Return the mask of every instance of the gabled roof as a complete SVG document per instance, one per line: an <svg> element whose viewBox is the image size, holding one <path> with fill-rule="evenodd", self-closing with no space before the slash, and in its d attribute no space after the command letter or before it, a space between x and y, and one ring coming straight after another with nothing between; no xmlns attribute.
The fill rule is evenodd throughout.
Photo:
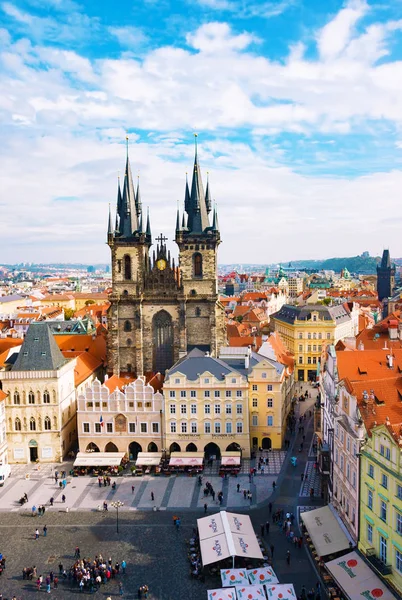
<svg viewBox="0 0 402 600"><path fill-rule="evenodd" d="M180 373L186 376L188 380L196 381L203 373L208 372L218 380L223 381L227 375L231 373L236 374L236 370L231 368L223 361L206 354L197 348L194 349L181 359L167 372L165 382L175 373Z"/></svg>
<svg viewBox="0 0 402 600"><path fill-rule="evenodd" d="M12 367L12 371L28 371L51 370L56 370L63 366L67 361L62 354L49 328L47 322L40 322L38 323L32 323L29 327L27 332L17 359Z"/></svg>

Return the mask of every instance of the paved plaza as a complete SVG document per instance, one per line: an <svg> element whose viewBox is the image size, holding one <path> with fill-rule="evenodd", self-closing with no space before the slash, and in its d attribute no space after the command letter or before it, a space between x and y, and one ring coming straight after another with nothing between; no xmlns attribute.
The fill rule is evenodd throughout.
<svg viewBox="0 0 402 600"><path fill-rule="evenodd" d="M269 452L269 466L250 480L249 473L254 461L244 465L238 477L220 478L214 468L204 474L203 485L199 487L197 478L188 476L154 477L117 477L117 491L109 487L99 487L97 477L68 477L66 489L62 490L54 483L54 466L14 466L12 476L0 490L0 550L7 558L6 569L0 579L0 593L10 600L14 594L21 600L44 594L44 590L37 592L34 582L22 580L22 568L36 565L38 572L45 576L52 570L57 573L60 561L67 570L74 563L74 548L79 545L82 556L93 558L100 553L114 562L126 560L128 566L126 575L104 585L93 595L100 599L119 597L118 582L123 581L124 598L137 598L138 587L146 583L150 589L149 600L206 600L206 590L220 586L220 579L207 573L205 584L190 578L186 541L190 538L197 519L204 514L204 503L208 503L208 511L217 511L221 508L209 498L203 498L204 483L210 480L217 494L222 488L224 496L223 508L250 513L256 532L260 534L260 525L270 519L268 502L272 502L274 510L283 508L297 514L297 506L302 505L308 509L321 503L320 498L308 499L301 497L305 489L300 489L301 473L309 472L314 462L307 449L299 454L297 467L292 467L289 460L300 441L297 433L288 452ZM299 593L302 585L315 585L318 577L304 550L292 550L291 566L286 564L286 554L289 544L281 530L271 522L270 530L265 542L275 546L273 565L281 582L292 582ZM50 597L67 600L85 596L68 581L59 582L59 588L51 591ZM32 504L46 504L45 517L31 517ZM119 511L119 534L116 530L116 513L110 502L118 499L125 504ZM312 420L308 415L305 421L306 439L310 441L312 434ZM177 514L183 519L180 531L173 529L172 514ZM297 414L311 409L312 401L297 407ZM26 492L29 503L21 508L17 501ZM109 506L108 512L97 512L105 500ZM243 490L251 490L252 502L244 498ZM56 466L69 472L72 463ZM33 536L37 526L41 535L36 542ZM54 496L54 507L49 507L49 498ZM48 529L46 538L42 534L45 523ZM65 504L60 500L63 493L67 496ZM156 499L151 501L151 491Z"/></svg>

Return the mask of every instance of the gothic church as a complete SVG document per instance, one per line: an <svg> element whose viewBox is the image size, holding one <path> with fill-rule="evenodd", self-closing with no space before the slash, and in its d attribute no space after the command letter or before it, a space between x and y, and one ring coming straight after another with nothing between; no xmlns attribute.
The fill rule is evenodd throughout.
<svg viewBox="0 0 402 600"><path fill-rule="evenodd" d="M211 193L209 182L204 193L196 147L191 186L191 192L186 179L184 209L182 219L177 209L175 239L179 249L179 264L175 265L166 246L167 239L162 234L156 238L156 250L150 251L153 243L149 213L145 216L142 206L139 186L134 187L128 153L126 163L123 192L118 185L116 222L114 228L111 213L109 219L107 242L111 250L112 270L112 290L109 312L108 370L114 374L129 373L137 376L153 372L163 373L195 346L216 356L220 346L227 344L223 308L218 299L217 280L217 249L220 242L220 235L216 208L212 209ZM209 216L212 211L212 225Z"/></svg>

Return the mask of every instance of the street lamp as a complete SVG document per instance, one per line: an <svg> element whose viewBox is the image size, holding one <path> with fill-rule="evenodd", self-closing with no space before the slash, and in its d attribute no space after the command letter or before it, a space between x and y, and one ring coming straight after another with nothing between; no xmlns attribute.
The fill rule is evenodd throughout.
<svg viewBox="0 0 402 600"><path fill-rule="evenodd" d="M116 530L118 534L119 532L119 517L118 519L119 512L119 508L123 506L124 506L124 502L118 501L112 501L110 505L116 509Z"/></svg>

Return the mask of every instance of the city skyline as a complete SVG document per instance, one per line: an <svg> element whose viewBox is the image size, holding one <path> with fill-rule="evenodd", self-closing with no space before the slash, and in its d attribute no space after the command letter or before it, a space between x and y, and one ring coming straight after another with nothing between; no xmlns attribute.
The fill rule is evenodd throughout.
<svg viewBox="0 0 402 600"><path fill-rule="evenodd" d="M2 187L0 232L3 240L2 262L76 262L101 263L110 261L106 237L109 202L115 210L118 171L124 174L126 134L130 139L130 158L134 177L139 174L143 205L150 208L152 232L167 234L172 251L177 203L183 206L186 170L191 174L194 156L193 132L197 132L200 164L205 185L208 171L212 193L217 203L223 243L219 251L219 264L285 262L290 260L359 255L364 249L376 256L389 246L392 256L402 256L399 229L402 217L399 199L402 180L401 167L400 102L402 4L377 5L360 0L320 2L301 0L247 3L237 0L199 0L195 3L142 0L135 7L127 0L116 6L99 6L94 2L20 0L1 3L1 129L3 144L0 150Z"/></svg>

